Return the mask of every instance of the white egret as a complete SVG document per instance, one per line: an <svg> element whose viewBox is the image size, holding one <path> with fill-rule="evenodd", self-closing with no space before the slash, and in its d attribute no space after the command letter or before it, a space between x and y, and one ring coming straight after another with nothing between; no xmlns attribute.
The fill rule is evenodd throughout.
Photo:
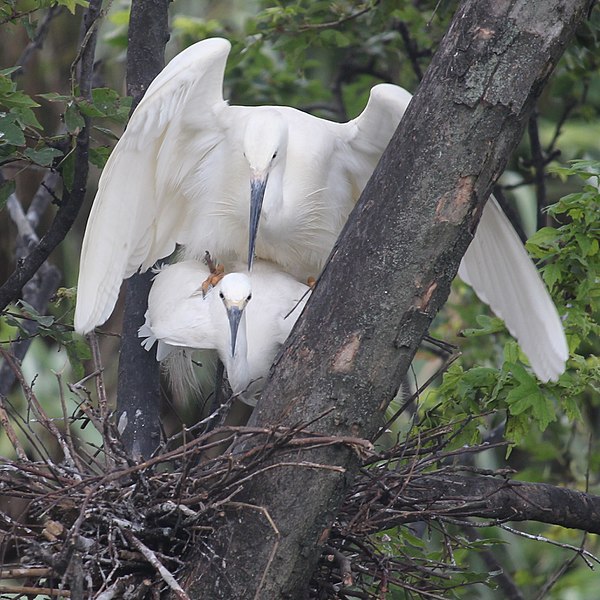
<svg viewBox="0 0 600 600"><path fill-rule="evenodd" d="M161 268L154 280L149 296L146 322L140 329L139 335L145 339L142 343L148 350L158 341L157 360L165 360L174 348L201 349L216 350L225 367L232 391L248 404L255 404L257 393L261 390L276 353L287 337L308 299L309 288L271 263L257 260L251 273L234 272L225 275L221 281L204 295L200 286L210 273L208 267L198 261L188 260Z"/></svg>
<svg viewBox="0 0 600 600"><path fill-rule="evenodd" d="M182 244L188 258L200 258L207 249L224 261L257 257L276 262L301 281L320 272L348 216L412 98L406 90L386 83L373 87L365 110L355 119L341 125L288 107L255 107L229 106L222 96L223 76L230 43L216 37L193 45L174 58L149 87L105 167L87 227L82 250L75 324L77 330L84 333L107 320L114 306L122 280L140 269L144 270ZM559 316L535 268L493 197L487 204L474 240L463 261L460 273L505 322L526 353L535 372L541 380L556 379L563 370L568 353Z"/></svg>
<svg viewBox="0 0 600 600"><path fill-rule="evenodd" d="M302 281L319 273L356 200L382 152L391 132L385 131L407 105L411 94L387 83L373 88L367 107L358 118L344 124L330 122L288 107L255 107L229 106L222 98L223 73L230 45L226 40L215 38L196 43L175 57L149 87L104 168L86 230L81 257L75 325L84 334L105 321L112 311L122 280L174 251L176 243L184 245L188 257L201 258L207 249L223 262L251 257L257 225L261 220L255 248L258 257L273 260Z"/></svg>

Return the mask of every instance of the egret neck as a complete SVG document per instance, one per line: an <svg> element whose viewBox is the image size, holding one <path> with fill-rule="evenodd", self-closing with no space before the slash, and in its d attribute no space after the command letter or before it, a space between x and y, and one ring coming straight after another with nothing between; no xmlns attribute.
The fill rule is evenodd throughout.
<svg viewBox="0 0 600 600"><path fill-rule="evenodd" d="M287 152L288 129L286 121L276 109L265 107L258 107L247 117L243 140L243 152L250 169L250 203L249 226L248 267L250 271L253 262L256 239L264 200L267 198L267 207L271 210L274 204L281 203L283 188L282 184L285 165L285 156Z"/></svg>

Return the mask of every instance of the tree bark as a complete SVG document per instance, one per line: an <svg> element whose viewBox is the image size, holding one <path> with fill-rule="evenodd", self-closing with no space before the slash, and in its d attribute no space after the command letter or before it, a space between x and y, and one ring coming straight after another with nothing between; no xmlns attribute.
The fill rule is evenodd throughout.
<svg viewBox="0 0 600 600"><path fill-rule="evenodd" d="M160 373L154 347L149 353L141 346L137 331L144 322L148 295L151 286L152 272L148 272L131 276L126 283L127 288L121 342L117 399L117 417L121 434L126 448L132 456L147 458L155 451L160 442ZM164 51L168 38L168 10L169 0L133 0L131 11L127 59L127 91L134 99L132 110L140 101L149 85L164 66Z"/></svg>
<svg viewBox="0 0 600 600"><path fill-rule="evenodd" d="M575 30L591 6L592 0L467 0L462 3L398 129L355 208L303 315L278 360L251 421L258 426L312 422L310 429L332 435L368 438L376 431L384 408L394 395L429 324L446 299L461 258L469 244L484 203L521 136L537 97ZM189 571L186 588L192 598L226 598L295 599L305 597L310 577L341 502L357 468L358 458L350 447L342 444L302 453L302 464L271 469L250 479L227 514L227 523L212 536L212 554L203 546Z"/></svg>

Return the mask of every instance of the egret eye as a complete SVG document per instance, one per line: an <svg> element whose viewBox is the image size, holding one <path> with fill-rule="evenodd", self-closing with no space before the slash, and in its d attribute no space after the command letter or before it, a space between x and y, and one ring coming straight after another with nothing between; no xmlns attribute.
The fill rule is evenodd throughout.
<svg viewBox="0 0 600 600"><path fill-rule="evenodd" d="M252 294L249 294L247 298L247 301L250 301L252 297Z"/></svg>
<svg viewBox="0 0 600 600"><path fill-rule="evenodd" d="M277 151L275 151L272 157L272 161L273 160L277 157Z"/></svg>
<svg viewBox="0 0 600 600"><path fill-rule="evenodd" d="M224 295L222 291L220 292L219 293L219 297L222 299L224 299Z"/></svg>

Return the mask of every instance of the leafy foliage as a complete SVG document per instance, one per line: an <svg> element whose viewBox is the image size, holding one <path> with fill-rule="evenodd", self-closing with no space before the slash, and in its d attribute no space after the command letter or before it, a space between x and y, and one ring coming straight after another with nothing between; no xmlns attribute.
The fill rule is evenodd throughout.
<svg viewBox="0 0 600 600"><path fill-rule="evenodd" d="M598 320L600 312L600 255L599 250L600 196L597 185L588 180L598 177L598 163L591 161L575 161L571 167L556 167L552 170L564 178L568 176L577 176L586 182L582 191L568 195L547 210L551 216L565 222L558 227L546 227L540 230L529 240L527 247L533 256L543 261L542 273L562 315L572 357L569 362L569 369L557 382L540 385L524 366L524 359L514 341L504 341L503 364L498 368L477 366L467 369L459 365L451 366L433 397L443 398L446 409L452 413L458 405L466 412L500 409L507 413L507 435L518 444L523 443L531 432L532 423L543 432L550 423L557 421L558 412L561 408L570 419L579 419L581 402L576 400L577 395L593 397L599 392L600 366L597 351L600 342ZM463 335L472 338L495 336L503 331L500 320L484 316L478 318L481 328L464 329Z"/></svg>

